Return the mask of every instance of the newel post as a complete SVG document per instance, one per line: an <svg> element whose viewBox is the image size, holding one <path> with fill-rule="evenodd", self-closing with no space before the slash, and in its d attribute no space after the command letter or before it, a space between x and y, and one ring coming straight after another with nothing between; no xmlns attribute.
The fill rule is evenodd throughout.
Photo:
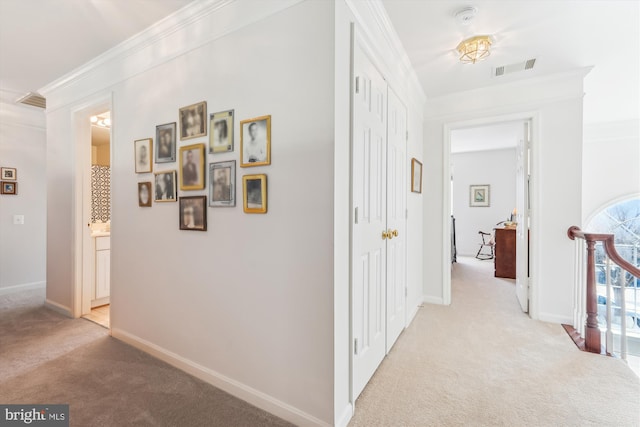
<svg viewBox="0 0 640 427"><path fill-rule="evenodd" d="M586 307L587 315L585 333L585 349L590 352L597 353L601 353L601 335L598 327L597 312L597 292L595 274L595 246L596 242L587 238L587 282Z"/></svg>

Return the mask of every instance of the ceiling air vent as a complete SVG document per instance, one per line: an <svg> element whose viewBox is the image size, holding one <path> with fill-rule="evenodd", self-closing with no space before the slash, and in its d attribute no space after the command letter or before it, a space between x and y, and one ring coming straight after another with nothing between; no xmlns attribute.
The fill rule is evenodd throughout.
<svg viewBox="0 0 640 427"><path fill-rule="evenodd" d="M46 99L37 93L34 92L30 92L24 96L20 98L15 102L20 103L27 105L34 106L40 108L46 108Z"/></svg>
<svg viewBox="0 0 640 427"><path fill-rule="evenodd" d="M501 66L494 68L494 77L499 77L505 75L523 71L532 69L535 65L536 59L529 59L529 60L518 63Z"/></svg>

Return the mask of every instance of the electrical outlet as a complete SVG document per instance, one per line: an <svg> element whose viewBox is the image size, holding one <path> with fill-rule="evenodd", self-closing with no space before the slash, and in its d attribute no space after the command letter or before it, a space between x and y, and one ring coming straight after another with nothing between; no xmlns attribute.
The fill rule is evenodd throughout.
<svg viewBox="0 0 640 427"><path fill-rule="evenodd" d="M24 225L24 215L14 215L13 218L13 224L16 225Z"/></svg>

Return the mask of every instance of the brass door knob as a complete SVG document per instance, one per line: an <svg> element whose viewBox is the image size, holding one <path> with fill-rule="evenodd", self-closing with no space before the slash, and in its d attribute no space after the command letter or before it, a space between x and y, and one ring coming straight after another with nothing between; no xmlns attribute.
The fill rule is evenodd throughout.
<svg viewBox="0 0 640 427"><path fill-rule="evenodd" d="M382 234L382 239L384 240L389 239L393 238L392 237L388 231L383 231Z"/></svg>
<svg viewBox="0 0 640 427"><path fill-rule="evenodd" d="M398 237L399 234L397 229L394 230L390 233L392 233L394 237Z"/></svg>

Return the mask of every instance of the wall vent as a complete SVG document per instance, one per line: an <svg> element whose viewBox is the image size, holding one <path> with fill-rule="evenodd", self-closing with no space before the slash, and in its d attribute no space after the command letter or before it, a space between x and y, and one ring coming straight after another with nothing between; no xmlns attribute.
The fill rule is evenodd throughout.
<svg viewBox="0 0 640 427"><path fill-rule="evenodd" d="M22 97L15 102L19 103L45 109L46 107L46 99L37 93L33 92L29 92L29 93Z"/></svg>
<svg viewBox="0 0 640 427"><path fill-rule="evenodd" d="M535 65L536 59L529 59L529 60L518 63L501 66L495 68L493 75L495 77L499 77L504 75L523 71L532 69Z"/></svg>

